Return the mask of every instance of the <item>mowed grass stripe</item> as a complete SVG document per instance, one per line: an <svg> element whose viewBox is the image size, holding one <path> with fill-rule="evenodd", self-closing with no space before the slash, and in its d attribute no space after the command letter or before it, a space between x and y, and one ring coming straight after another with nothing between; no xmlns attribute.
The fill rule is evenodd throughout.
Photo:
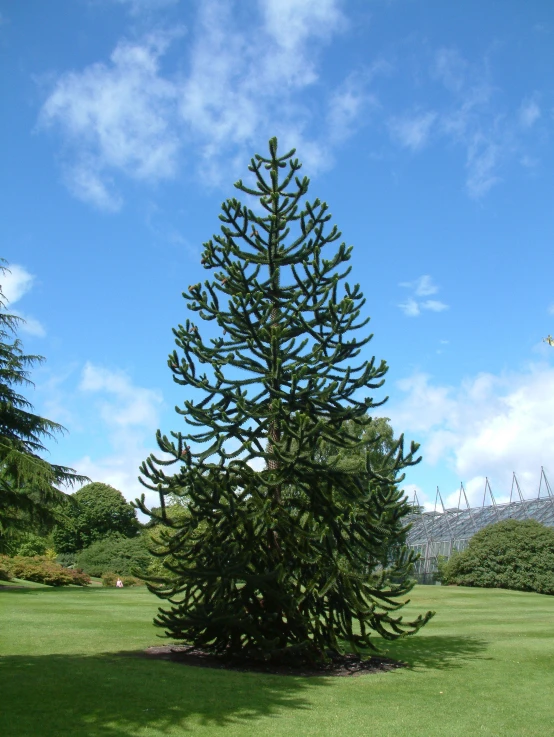
<svg viewBox="0 0 554 737"><path fill-rule="evenodd" d="M404 614L409 619L430 608L437 611L436 617L416 636L392 643L375 640L388 656L410 663L410 668L354 678L296 678L203 669L132 657L131 653L162 642L151 620L161 603L144 589L48 589L6 590L0 592L0 686L2 697L0 733L6 737L52 737L59 735L94 737L159 737L167 735L264 735L287 736L332 735L418 737L483 735L536 736L552 733L554 706L554 597L498 590L416 586Z"/></svg>

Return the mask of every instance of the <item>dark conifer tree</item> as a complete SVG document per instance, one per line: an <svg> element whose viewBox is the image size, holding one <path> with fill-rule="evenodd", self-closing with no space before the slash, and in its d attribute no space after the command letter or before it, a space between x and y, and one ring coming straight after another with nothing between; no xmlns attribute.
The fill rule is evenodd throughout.
<svg viewBox="0 0 554 737"><path fill-rule="evenodd" d="M14 335L17 321L24 322L23 318L5 312L4 296L0 287L0 552L10 552L22 534L29 532L46 532L63 518L63 511L71 502L71 497L58 488L62 483L69 486L91 480L84 476L76 474L73 469L48 462L38 454L46 449L41 440L41 436L52 436L52 431L64 431L63 426L39 416L28 410L33 406L13 387L23 384L32 384L24 367L45 360L40 356L23 354L19 338L12 341L8 330ZM10 271L4 266L0 266L0 272Z"/></svg>
<svg viewBox="0 0 554 737"><path fill-rule="evenodd" d="M171 433L174 442L157 430L158 447L175 458L164 462L151 455L141 466L141 484L160 493L160 508L148 511L143 496L136 505L163 528L156 554L163 557L170 576L149 582L150 589L172 604L154 620L171 637L215 652L265 659L322 660L331 651L372 647L371 632L390 639L417 632L433 615L431 611L408 623L395 613L414 584L409 576L415 556L402 546L406 531L403 519L410 509L399 487L401 469L419 462L415 442L404 458L402 435L377 468L368 453L365 467L352 470L320 453L323 442L352 453L367 441L363 431L373 422L367 411L382 404L363 396L364 390L381 388L387 368L385 361L375 368L374 358L355 367L353 362L372 336L356 338L369 319L357 321L365 301L359 287L343 282L351 268L339 272L352 251L343 242L333 254L329 245L341 236L336 227L324 234L329 216L326 203L303 201L310 180L296 176L301 166L292 151L279 158L276 138L269 141L270 158L255 156L249 168L257 180L254 189L238 181L234 187L259 201L260 215L234 198L222 203L221 234L204 244L202 263L216 278L190 286L183 296L202 320L216 322L221 332L214 338L206 339L192 320L173 330L183 358L174 350L168 361L176 382L188 388L184 409L176 408L192 431ZM187 499L187 515L166 514L166 501L182 495ZM180 461L180 471L169 477L162 467Z"/></svg>

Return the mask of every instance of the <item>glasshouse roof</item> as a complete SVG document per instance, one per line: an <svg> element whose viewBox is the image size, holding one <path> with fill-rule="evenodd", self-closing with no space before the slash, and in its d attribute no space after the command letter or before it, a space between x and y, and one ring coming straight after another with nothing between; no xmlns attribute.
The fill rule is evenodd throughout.
<svg viewBox="0 0 554 737"><path fill-rule="evenodd" d="M460 491L460 500L463 492L467 508L458 507L445 509L440 498L441 509L410 514L405 520L413 524L408 534L407 545L418 546L429 542L468 539L485 526L507 519L515 519L519 520L534 519L546 525L554 527L554 499L543 469L541 469L541 480L539 486L539 495L533 499L523 499L515 474L514 477L519 499L502 504L495 503L487 478L483 505L479 507L470 507L462 485ZM488 485L491 504L484 505ZM440 493L437 488L437 502L440 497ZM545 484L542 490L543 476ZM512 483L512 493L514 488L514 483Z"/></svg>

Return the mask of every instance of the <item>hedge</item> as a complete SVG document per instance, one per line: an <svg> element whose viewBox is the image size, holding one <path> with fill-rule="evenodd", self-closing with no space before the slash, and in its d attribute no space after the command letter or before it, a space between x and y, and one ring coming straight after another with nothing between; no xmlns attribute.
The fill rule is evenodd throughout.
<svg viewBox="0 0 554 737"><path fill-rule="evenodd" d="M475 534L464 551L454 554L441 568L441 576L443 584L452 584L490 588L502 588L554 595L554 528L546 526L534 520L506 520L485 527Z"/></svg>

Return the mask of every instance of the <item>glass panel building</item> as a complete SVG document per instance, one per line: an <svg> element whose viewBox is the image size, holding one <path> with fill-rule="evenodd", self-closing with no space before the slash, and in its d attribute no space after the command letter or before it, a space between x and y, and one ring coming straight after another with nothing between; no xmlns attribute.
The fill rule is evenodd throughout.
<svg viewBox="0 0 554 737"><path fill-rule="evenodd" d="M554 497L542 467L538 496L533 499L524 499L514 472L510 502L502 504L496 504L487 478L482 507L470 507L463 485L461 484L458 508L445 509L438 488L434 511L422 511L414 492L413 511L405 520L413 524L407 536L407 545L421 555L415 565L413 574L419 583L435 583L438 556L450 557L454 551L461 551L466 548L472 536L479 530L493 523L508 519L534 519L546 525L554 527ZM515 486L518 498L512 501ZM461 508L462 494L465 500L465 508ZM490 503L485 505L488 488ZM436 508L440 499L441 511Z"/></svg>

